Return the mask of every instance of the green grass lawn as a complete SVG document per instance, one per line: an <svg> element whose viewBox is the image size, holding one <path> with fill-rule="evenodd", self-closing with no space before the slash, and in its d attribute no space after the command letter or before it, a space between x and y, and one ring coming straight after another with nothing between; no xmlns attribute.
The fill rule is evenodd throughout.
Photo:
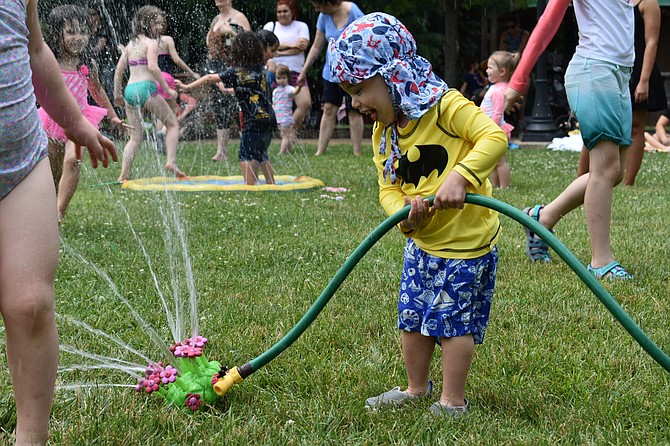
<svg viewBox="0 0 670 446"><path fill-rule="evenodd" d="M365 398L406 383L396 322L396 302L404 239L397 231L386 235L362 260L306 333L279 357L230 390L217 405L193 414L185 409L167 407L159 397L139 395L127 387L99 387L57 391L54 401L51 442L57 445L195 445L199 444L326 445L332 444L379 445L503 444L514 445L592 444L670 444L670 375L650 358L558 256L548 265L531 264L525 256L523 231L517 223L501 215L503 226L496 293L485 343L477 348L466 391L472 412L460 421L427 417L433 399L394 411L368 412L363 406ZM188 306L189 288L179 237L183 230L197 295L199 332L210 340L205 353L229 367L242 365L268 349L295 325L357 245L386 218L377 199L376 171L369 156L353 157L350 146L331 146L325 156L314 157L314 145L298 146L295 155L279 157L274 143L271 156L277 174L310 175L329 185L349 188L341 202L322 197L323 190L276 193L240 192L161 193L123 190L118 186L99 186L117 178L120 166L96 170L86 169L61 231L63 248L55 287L61 342L88 352L145 364L143 359L68 320L77 319L118 338L156 361L162 354L106 281L81 256L108 274L120 294L167 343L173 342L151 272L168 302L175 296ZM635 187L615 189L611 240L616 258L636 276L632 282L604 283L616 300L665 352L670 352L669 298L670 268L667 207L670 200L670 160L666 154L648 154ZM574 177L578 155L571 153L525 148L509 152L513 186L493 196L519 208L551 200ZM180 167L190 175L239 175L239 163L212 163L213 143L183 143L179 155ZM585 263L590 253L583 209L577 209L556 226L556 235ZM0 345L0 443L9 444L16 417L4 346ZM129 375L104 369L60 373L58 386L85 384L136 384ZM146 149L135 162L135 178L163 174L155 157ZM61 366L96 363L61 351ZM438 351L431 366L439 397L441 378Z"/></svg>

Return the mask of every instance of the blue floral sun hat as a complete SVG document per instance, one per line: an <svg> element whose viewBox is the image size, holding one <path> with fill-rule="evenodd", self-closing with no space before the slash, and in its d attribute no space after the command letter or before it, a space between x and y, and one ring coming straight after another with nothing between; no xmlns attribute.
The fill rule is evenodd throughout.
<svg viewBox="0 0 670 446"><path fill-rule="evenodd" d="M341 82L355 85L380 73L388 86L392 104L396 112L400 111L411 120L418 119L434 105L448 88L447 84L434 73L430 62L416 53L416 42L407 28L396 18L388 14L376 12L359 18L346 27L337 40L331 39L328 48L331 64L331 74ZM379 149L379 154L386 154L388 128L390 128L390 140L391 152L384 169L384 178L390 175L391 181L395 182L395 161L401 157L398 141L397 121L385 127Z"/></svg>

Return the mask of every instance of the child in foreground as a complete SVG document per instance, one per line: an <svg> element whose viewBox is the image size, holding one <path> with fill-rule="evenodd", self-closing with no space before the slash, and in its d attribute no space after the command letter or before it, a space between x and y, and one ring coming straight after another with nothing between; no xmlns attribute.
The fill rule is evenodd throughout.
<svg viewBox="0 0 670 446"><path fill-rule="evenodd" d="M192 90L205 85L221 82L228 88L233 88L242 113L242 129L239 152L239 159L244 180L246 185L257 185L257 171L260 166L267 184L274 184L274 173L268 155L268 148L270 144L275 118L267 91L266 79L263 67L271 55L264 42L257 33L246 31L240 31L232 42L231 59L235 62L233 66L218 74L208 74L187 85L176 81L179 88L186 91Z"/></svg>
<svg viewBox="0 0 670 446"><path fill-rule="evenodd" d="M275 74L277 86L272 93L273 108L275 113L281 136L281 145L279 154L291 153L292 149L294 136L292 130L294 124L293 113L293 99L295 95L300 94L301 86L294 87L289 84L290 70L286 65L278 64L275 70Z"/></svg>
<svg viewBox="0 0 670 446"><path fill-rule="evenodd" d="M382 13L374 13L359 18L348 26L337 41L331 40L329 47L332 73L352 99L353 106L376 121L373 131L374 163L377 168L381 203L389 216L411 203L409 216L399 224L400 231L407 238L398 307L398 327L402 332L403 354L409 382L406 391L398 387L366 400L366 406L372 408L395 405L431 395L432 383L429 378L429 367L436 342L441 345L443 385L439 400L430 407L431 413L457 417L468 411L465 387L475 345L483 342L493 295L498 257L497 243L500 232L499 214L489 209L464 203L466 191L491 197L492 188L488 177L507 148L507 139L503 131L476 106L435 75L429 62L417 54L415 41L407 29L395 17ZM434 206L424 197L435 195Z"/></svg>
<svg viewBox="0 0 670 446"><path fill-rule="evenodd" d="M12 388L16 404L15 445L45 445L48 439L48 427L57 371L59 345L54 306L54 286L59 250L56 199L48 157L47 138L42 128L35 103L36 98L74 144L74 153L80 159L82 145L88 149L92 166L97 167L99 161L107 168L110 157L116 161L117 155L113 143L101 135L91 123L84 118L76 101L69 92L61 75L59 65L42 36L36 0L5 0L0 3L0 69L3 74L0 83L0 285L0 311L5 329L7 361L12 379Z"/></svg>
<svg viewBox="0 0 670 446"><path fill-rule="evenodd" d="M505 51L496 51L488 58L486 74L487 72L488 81L492 84L487 91L480 106L482 110L497 124L501 127L509 141L514 126L506 122L504 118L505 112L505 92L509 81L516 66L518 58L518 53L512 53ZM510 179L510 168L506 160L506 156L503 156L496 166L491 175L491 180L494 187L503 189L509 187Z"/></svg>

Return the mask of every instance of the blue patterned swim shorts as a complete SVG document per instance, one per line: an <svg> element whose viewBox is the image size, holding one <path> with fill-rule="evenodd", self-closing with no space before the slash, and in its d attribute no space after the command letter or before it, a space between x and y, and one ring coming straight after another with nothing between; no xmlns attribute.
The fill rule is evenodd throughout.
<svg viewBox="0 0 670 446"><path fill-rule="evenodd" d="M404 262L398 306L398 329L410 332L419 332L425 336L441 337L448 338L472 334L476 345L483 342L489 316L494 290L498 260L498 251L496 246L490 253L475 259L447 259L431 255L416 246L413 240L409 239L405 248Z"/></svg>

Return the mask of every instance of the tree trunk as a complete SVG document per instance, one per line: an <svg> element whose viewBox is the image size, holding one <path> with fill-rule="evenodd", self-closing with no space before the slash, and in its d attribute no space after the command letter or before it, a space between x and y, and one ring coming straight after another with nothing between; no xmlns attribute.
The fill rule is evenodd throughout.
<svg viewBox="0 0 670 446"><path fill-rule="evenodd" d="M444 79L450 87L458 88L460 84L459 75L458 46L458 11L457 0L443 0L444 16L444 42L443 46L444 54Z"/></svg>

